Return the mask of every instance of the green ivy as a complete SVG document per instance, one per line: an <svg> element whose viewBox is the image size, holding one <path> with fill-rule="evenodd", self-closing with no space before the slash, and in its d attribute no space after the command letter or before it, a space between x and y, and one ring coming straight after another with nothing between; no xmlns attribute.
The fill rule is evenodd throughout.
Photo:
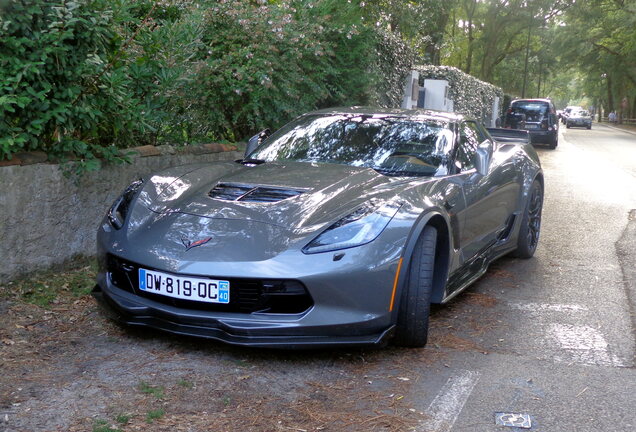
<svg viewBox="0 0 636 432"><path fill-rule="evenodd" d="M492 105L496 97L499 97L501 110L504 103L504 94L501 88L485 82L463 72L455 67L425 65L414 68L420 72L420 85L424 86L424 79L437 79L449 81L449 89L450 97L454 103L454 111L463 114L482 120L486 123L490 120L492 113ZM498 116L502 113L495 113Z"/></svg>

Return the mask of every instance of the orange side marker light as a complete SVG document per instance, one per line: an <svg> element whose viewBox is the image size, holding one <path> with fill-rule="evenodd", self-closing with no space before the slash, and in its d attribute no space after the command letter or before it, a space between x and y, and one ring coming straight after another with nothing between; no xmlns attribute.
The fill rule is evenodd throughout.
<svg viewBox="0 0 636 432"><path fill-rule="evenodd" d="M393 289L391 298L389 311L392 311L394 306L395 295L396 293L399 276L402 264L403 258L400 258L398 264L395 276L394 281Z"/></svg>

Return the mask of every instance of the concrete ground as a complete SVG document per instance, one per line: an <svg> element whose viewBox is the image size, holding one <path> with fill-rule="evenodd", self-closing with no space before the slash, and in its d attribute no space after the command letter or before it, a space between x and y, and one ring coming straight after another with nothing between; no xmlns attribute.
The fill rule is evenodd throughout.
<svg viewBox="0 0 636 432"><path fill-rule="evenodd" d="M47 310L12 298L0 298L0 431L319 431L521 431L624 431L636 428L635 312L636 296L636 136L596 123L591 130L562 128L557 150L538 148L545 171L546 193L541 241L534 259L501 258L473 287L447 305L433 308L429 344L425 349L401 349L286 352L235 348L220 344L119 327L104 319L91 298L62 299ZM499 420L518 427L495 424Z"/></svg>

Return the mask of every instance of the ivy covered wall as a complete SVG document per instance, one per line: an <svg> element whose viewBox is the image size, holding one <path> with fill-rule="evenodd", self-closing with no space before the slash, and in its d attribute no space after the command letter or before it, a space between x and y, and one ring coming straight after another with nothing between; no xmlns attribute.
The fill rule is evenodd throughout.
<svg viewBox="0 0 636 432"><path fill-rule="evenodd" d="M477 119L481 119L487 125L491 119L493 103L496 97L499 97L499 112L495 113L498 118L501 114L501 110L504 102L504 94L502 89L463 72L458 68L447 66L421 65L413 68L419 72L419 85L423 87L425 79L434 79L445 80L449 82L449 98L453 100L454 104L454 111Z"/></svg>

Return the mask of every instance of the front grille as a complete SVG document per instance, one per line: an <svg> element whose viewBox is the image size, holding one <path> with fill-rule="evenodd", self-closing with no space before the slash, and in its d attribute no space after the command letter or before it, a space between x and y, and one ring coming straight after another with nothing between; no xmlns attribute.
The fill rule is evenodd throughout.
<svg viewBox="0 0 636 432"><path fill-rule="evenodd" d="M209 196L216 199L231 201L260 202L276 202L295 197L305 192L305 190L299 189L285 188L269 186L259 186L225 183L219 183L210 191Z"/></svg>
<svg viewBox="0 0 636 432"><path fill-rule="evenodd" d="M139 296L164 304L186 309L197 310L248 313L265 313L296 314L304 312L310 308L313 304L311 297L302 283L292 280L263 280L255 279L215 277L210 279L228 280L230 284L230 304L208 303L190 300L177 299L154 293L139 290L138 271L140 266L134 263L108 254L106 262L107 274L110 280L116 287ZM163 271L144 266L145 269ZM196 274L191 277L201 277Z"/></svg>

